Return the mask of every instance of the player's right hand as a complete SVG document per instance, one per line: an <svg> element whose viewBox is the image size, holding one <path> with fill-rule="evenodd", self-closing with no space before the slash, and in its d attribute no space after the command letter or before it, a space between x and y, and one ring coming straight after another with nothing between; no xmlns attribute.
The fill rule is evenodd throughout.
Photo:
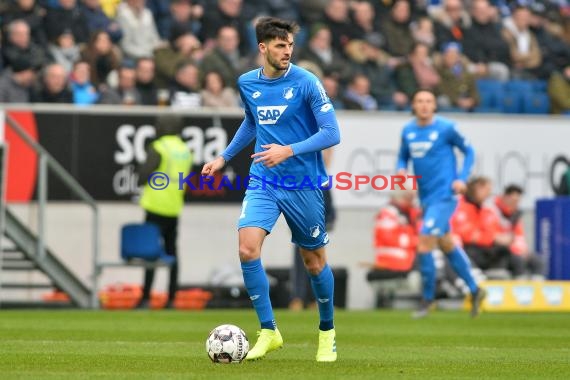
<svg viewBox="0 0 570 380"><path fill-rule="evenodd" d="M404 169L400 169L399 171L398 169L397 175L400 176L404 176L404 178L407 174L407 171Z"/></svg>
<svg viewBox="0 0 570 380"><path fill-rule="evenodd" d="M226 163L224 157L220 156L215 159L205 164L201 172L202 177L203 176L212 176L218 171L222 169Z"/></svg>

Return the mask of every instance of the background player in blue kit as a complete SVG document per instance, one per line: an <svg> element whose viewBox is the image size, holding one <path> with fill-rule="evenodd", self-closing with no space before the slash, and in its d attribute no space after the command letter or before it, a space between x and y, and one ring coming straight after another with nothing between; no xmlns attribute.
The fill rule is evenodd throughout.
<svg viewBox="0 0 570 380"><path fill-rule="evenodd" d="M239 236L239 253L245 285L258 317L261 327L257 342L247 355L246 360L260 359L267 353L283 346L283 339L276 325L269 295L269 283L260 259L263 242L282 212L292 232L292 242L300 247L306 268L310 275L311 285L317 299L320 318L317 361L330 362L337 359L333 313L334 280L331 268L327 265L324 246L329 242L325 226L323 196L317 179L326 177L321 150L340 143L340 135L333 107L320 82L313 74L290 63L293 47L293 38L298 29L297 24L274 18L263 18L255 25L260 54L264 57L264 66L240 76L238 86L245 108L245 118L230 144L220 156L203 166L202 175L212 175L255 139L255 151L250 171L251 180L243 202L238 224ZM299 186L309 177L315 186ZM274 184L267 185L271 178Z"/></svg>
<svg viewBox="0 0 570 380"><path fill-rule="evenodd" d="M423 213L423 220L418 245L419 261L423 287L423 297L419 310L415 313L415 317L426 317L435 296L436 270L432 252L438 245L444 252L451 266L466 283L471 293L471 316L476 317L480 310L480 305L486 295L484 289L478 287L470 271L470 263L464 251L454 244L450 231L450 219L457 205L456 195L465 192L467 179L474 163L475 152L464 137L457 131L453 122L436 115L436 99L434 94L427 90L420 90L412 97L412 110L416 118L406 125L402 132L400 149L397 167L399 174L405 174L410 158L413 165L415 175L421 176L418 180L419 195ZM462 151L464 158L462 168L458 174L456 158L454 151L455 147Z"/></svg>

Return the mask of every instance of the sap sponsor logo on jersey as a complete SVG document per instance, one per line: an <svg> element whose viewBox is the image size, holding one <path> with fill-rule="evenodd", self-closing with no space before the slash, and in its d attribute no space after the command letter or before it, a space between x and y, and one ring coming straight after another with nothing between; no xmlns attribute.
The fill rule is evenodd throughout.
<svg viewBox="0 0 570 380"><path fill-rule="evenodd" d="M418 142L411 142L409 145L410 153L413 158L420 158L424 157L431 148L433 146L433 142L429 141L420 141Z"/></svg>
<svg viewBox="0 0 570 380"><path fill-rule="evenodd" d="M257 114L260 125L272 125L276 124L279 119L288 107L287 105L282 106L257 106Z"/></svg>

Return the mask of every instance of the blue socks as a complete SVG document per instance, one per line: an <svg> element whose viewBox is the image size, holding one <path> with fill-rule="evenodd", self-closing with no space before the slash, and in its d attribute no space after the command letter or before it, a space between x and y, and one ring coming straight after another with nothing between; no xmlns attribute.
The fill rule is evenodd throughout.
<svg viewBox="0 0 570 380"><path fill-rule="evenodd" d="M241 265L245 286L247 290L256 312L262 329L269 329L276 330L276 325L269 295L269 283L260 259L247 262L242 262Z"/></svg>
<svg viewBox="0 0 570 380"><path fill-rule="evenodd" d="M422 277L422 291L423 299L429 302L433 301L435 297L436 277L436 271L435 262L433 256L431 252L425 253L419 253L420 270Z"/></svg>
<svg viewBox="0 0 570 380"><path fill-rule="evenodd" d="M322 271L317 275L310 275L311 285L318 304L320 319L319 329L322 331L327 331L334 328L333 316L334 312L334 304L333 300L334 292L334 277L331 268L326 264Z"/></svg>
<svg viewBox="0 0 570 380"><path fill-rule="evenodd" d="M470 264L469 260L463 250L457 246L453 250L446 254L448 260L450 264L454 270L465 282L469 288L472 294L476 293L478 288L472 275L470 269Z"/></svg>

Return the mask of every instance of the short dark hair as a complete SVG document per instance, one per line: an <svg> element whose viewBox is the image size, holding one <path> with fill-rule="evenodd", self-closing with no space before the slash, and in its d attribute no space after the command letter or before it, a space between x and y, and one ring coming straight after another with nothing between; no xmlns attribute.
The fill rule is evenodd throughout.
<svg viewBox="0 0 570 380"><path fill-rule="evenodd" d="M424 92L426 92L431 94L435 97L433 98L437 98L437 97L434 91L430 89L424 88L419 88L412 94L411 98L411 102L413 102L418 94Z"/></svg>
<svg viewBox="0 0 570 380"><path fill-rule="evenodd" d="M508 195L517 194L522 195L524 192L523 188L520 186L515 184L511 184L507 186L506 186L504 190L504 195Z"/></svg>
<svg viewBox="0 0 570 380"><path fill-rule="evenodd" d="M272 17L264 17L259 20L256 25L256 35L258 43L265 42L275 39L287 40L289 34L296 34L300 29L297 23L294 22Z"/></svg>

